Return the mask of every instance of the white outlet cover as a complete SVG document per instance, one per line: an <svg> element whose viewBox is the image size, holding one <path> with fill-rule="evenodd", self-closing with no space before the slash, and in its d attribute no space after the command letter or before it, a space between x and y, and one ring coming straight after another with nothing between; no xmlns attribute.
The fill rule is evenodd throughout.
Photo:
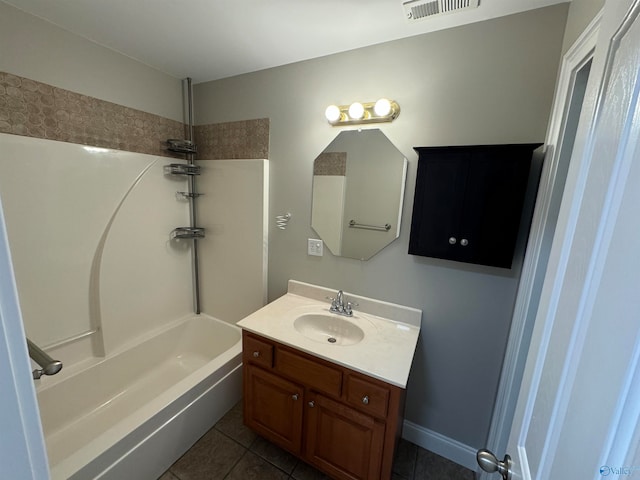
<svg viewBox="0 0 640 480"><path fill-rule="evenodd" d="M315 256L323 256L323 241L320 239L315 239L309 238L308 241L308 255Z"/></svg>

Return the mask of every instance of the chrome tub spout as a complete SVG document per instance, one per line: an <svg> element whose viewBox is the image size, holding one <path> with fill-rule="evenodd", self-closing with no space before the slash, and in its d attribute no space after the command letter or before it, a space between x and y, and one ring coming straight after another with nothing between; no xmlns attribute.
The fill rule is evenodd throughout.
<svg viewBox="0 0 640 480"><path fill-rule="evenodd" d="M42 368L33 370L33 379L39 379L43 375L55 375L62 369L63 365L61 361L55 360L34 343L27 338L27 341L29 356Z"/></svg>

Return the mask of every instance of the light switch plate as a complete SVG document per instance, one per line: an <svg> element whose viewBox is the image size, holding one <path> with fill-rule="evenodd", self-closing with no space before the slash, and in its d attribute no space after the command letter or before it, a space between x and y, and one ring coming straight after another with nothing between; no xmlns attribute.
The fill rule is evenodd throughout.
<svg viewBox="0 0 640 480"><path fill-rule="evenodd" d="M315 256L323 256L323 241L320 239L315 239L309 238L308 241L308 255Z"/></svg>

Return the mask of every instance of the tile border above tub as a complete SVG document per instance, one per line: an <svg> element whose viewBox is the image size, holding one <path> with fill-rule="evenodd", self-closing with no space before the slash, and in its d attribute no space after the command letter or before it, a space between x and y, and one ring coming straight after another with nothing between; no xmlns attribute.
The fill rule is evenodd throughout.
<svg viewBox="0 0 640 480"><path fill-rule="evenodd" d="M202 160L263 159L269 159L269 146L270 124L269 118L255 119L194 126L194 139L198 148L197 159Z"/></svg>
<svg viewBox="0 0 640 480"><path fill-rule="evenodd" d="M185 123L71 91L9 73L0 71L0 133L4 133L153 155L177 158L185 157L167 150L166 140L172 138L185 138ZM207 160L230 159L268 159L270 122L268 118L194 126L194 139L198 147L197 159Z"/></svg>
<svg viewBox="0 0 640 480"><path fill-rule="evenodd" d="M313 174L320 176L346 176L347 152L323 152L314 160L314 165Z"/></svg>
<svg viewBox="0 0 640 480"><path fill-rule="evenodd" d="M181 122L67 90L6 72L0 72L0 132L18 135L161 156L183 158L166 150L166 140L170 138L185 138L185 125Z"/></svg>

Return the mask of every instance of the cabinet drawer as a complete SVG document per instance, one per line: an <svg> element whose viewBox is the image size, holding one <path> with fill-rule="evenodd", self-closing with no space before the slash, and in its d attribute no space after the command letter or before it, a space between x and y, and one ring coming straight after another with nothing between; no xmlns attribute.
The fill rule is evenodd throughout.
<svg viewBox="0 0 640 480"><path fill-rule="evenodd" d="M307 386L313 389L327 393L331 395L340 396L341 391L342 377L341 371L281 348L277 348L276 354L275 365L276 370L282 374L294 380L302 382Z"/></svg>
<svg viewBox="0 0 640 480"><path fill-rule="evenodd" d="M245 333L243 335L243 362L247 364L251 363L262 366L266 368L272 368L273 364L273 345L272 345Z"/></svg>
<svg viewBox="0 0 640 480"><path fill-rule="evenodd" d="M359 409L372 415L385 418L387 414L389 399L389 392L388 388L375 384L357 376L352 375L348 375L346 379L346 399L348 403Z"/></svg>

